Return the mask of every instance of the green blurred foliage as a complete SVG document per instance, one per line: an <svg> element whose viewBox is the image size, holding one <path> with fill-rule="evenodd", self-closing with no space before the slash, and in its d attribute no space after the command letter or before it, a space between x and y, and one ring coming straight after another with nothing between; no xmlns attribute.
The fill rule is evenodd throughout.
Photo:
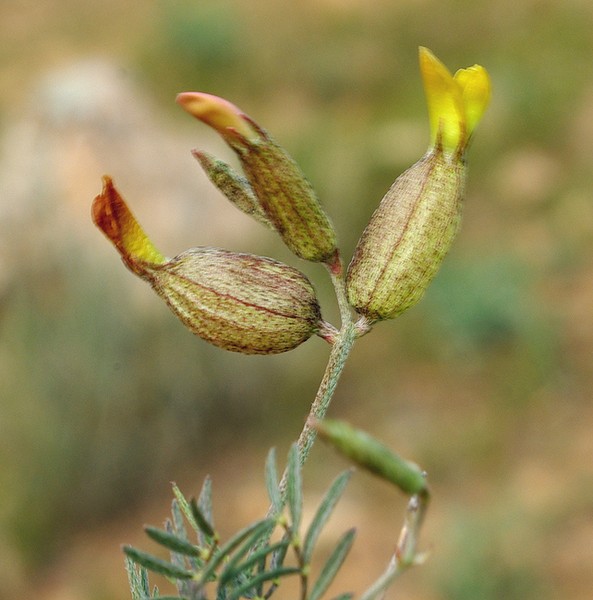
<svg viewBox="0 0 593 600"><path fill-rule="evenodd" d="M338 392L333 413L375 433L430 471L437 500L426 537L436 547L426 567L406 576L409 598L583 598L591 587L591 446L593 366L593 260L593 162L590 149L593 126L593 77L591 71L593 8L586 1L386 1L146 1L140 7L109 0L96 5L56 0L37 6L10 2L0 5L0 30L7 41L0 50L0 126L7 132L12 119L45 103L45 98L27 96L49 67L82 57L101 56L129 73L162 114L172 136L201 131L171 101L180 90L203 90L229 98L266 127L294 155L316 187L336 225L347 260L372 210L395 177L423 153L429 136L415 52L419 44L428 46L453 69L477 62L488 67L493 79L494 99L471 148L465 220L457 245L422 303L396 322L380 325L357 345ZM59 558L80 530L94 529L167 491L167 482L196 468L196 479L241 455L277 444L283 449L299 431L328 351L318 339L289 355L265 359L228 355L190 336L161 305L140 303L129 273L100 263L67 239L48 255L38 251L0 258L18 265L0 290L0 548L13 561L0 574L19 572L13 587L22 596L29 569ZM260 245L243 249L240 235L233 248L264 253L292 262L282 245L263 235ZM43 211L56 204L66 220L69 209L41 181L34 198ZM18 231L0 224L0 235L35 249L37 226ZM122 597L93 579L79 597ZM320 270L301 264L319 286L322 298L332 300ZM229 473L223 497L238 494ZM10 146L3 142L2 161L9 158Z"/></svg>

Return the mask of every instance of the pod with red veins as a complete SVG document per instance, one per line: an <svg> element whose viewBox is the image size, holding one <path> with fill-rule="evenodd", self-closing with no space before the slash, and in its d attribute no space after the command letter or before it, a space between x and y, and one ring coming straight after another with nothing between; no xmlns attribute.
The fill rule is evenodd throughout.
<svg viewBox="0 0 593 600"><path fill-rule="evenodd" d="M320 309L313 287L305 275L293 268L278 261L255 255L231 252L223 249L201 247L189 250L163 264L147 267L146 277L157 294L163 298L177 317L196 335L223 349L249 354L275 354L294 349L323 327Z"/></svg>
<svg viewBox="0 0 593 600"><path fill-rule="evenodd" d="M131 271L147 281L181 321L194 333L209 342L224 349L249 354L275 354L293 349L318 332L327 332L329 326L322 321L320 309L313 286L303 273L283 263L264 257L205 247L189 250L172 259L167 259L157 251L113 185L112 180L106 176L103 181L103 189L93 202L92 213L94 222L114 245Z"/></svg>

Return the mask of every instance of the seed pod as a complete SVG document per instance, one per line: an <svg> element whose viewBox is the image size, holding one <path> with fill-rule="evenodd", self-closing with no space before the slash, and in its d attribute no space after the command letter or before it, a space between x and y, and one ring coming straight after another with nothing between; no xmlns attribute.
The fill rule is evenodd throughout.
<svg viewBox="0 0 593 600"><path fill-rule="evenodd" d="M164 264L147 266L143 276L166 302L179 319L194 333L209 342L224 349L249 354L273 354L291 350L305 341L321 327L320 310L313 287L304 274L289 266L271 259L248 254L236 253L220 249L203 247L189 250Z"/></svg>
<svg viewBox="0 0 593 600"><path fill-rule="evenodd" d="M437 149L429 152L396 180L377 208L359 241L347 273L347 288L349 301L356 310L372 321L394 318L413 305L420 299L439 268L456 234L460 220L465 168L462 161L451 159Z"/></svg>
<svg viewBox="0 0 593 600"><path fill-rule="evenodd" d="M321 438L331 444L335 449L361 467L394 484L406 494L426 494L428 490L425 474L417 465L404 459L377 440L365 432L354 428L344 421L326 419L314 422L314 426Z"/></svg>
<svg viewBox="0 0 593 600"><path fill-rule="evenodd" d="M187 92L177 95L177 102L189 113L217 130L238 157L248 182L260 205L262 211L292 252L306 260L333 264L337 253L337 240L335 232L312 187L292 157L272 139L269 134L230 102L209 94Z"/></svg>
<svg viewBox="0 0 593 600"><path fill-rule="evenodd" d="M322 208L312 187L292 157L272 139L266 131L258 128L261 137L259 143L255 144L248 142L238 154L242 167L266 214L290 250L299 257L309 261L331 263L337 249L337 239L333 226Z"/></svg>

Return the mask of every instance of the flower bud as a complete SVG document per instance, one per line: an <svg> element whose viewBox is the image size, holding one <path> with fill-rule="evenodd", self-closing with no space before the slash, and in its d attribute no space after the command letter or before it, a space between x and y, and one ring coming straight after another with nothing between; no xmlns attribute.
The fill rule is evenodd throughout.
<svg viewBox="0 0 593 600"><path fill-rule="evenodd" d="M346 282L349 302L357 311L372 321L394 318L418 301L436 273L455 236L460 219L464 179L464 166L462 162L449 160L441 151L431 151L396 180L371 218L359 241L348 269Z"/></svg>
<svg viewBox="0 0 593 600"><path fill-rule="evenodd" d="M149 282L158 295L164 299L177 317L194 333L215 345L228 350L251 354L268 354L279 353L293 349L327 326L322 321L314 289L306 276L296 269L272 259L213 248L197 248L187 251L172 259L167 259L156 250L113 185L112 180L106 176L103 180L103 191L93 202L93 220L114 245L131 271Z"/></svg>
<svg viewBox="0 0 593 600"><path fill-rule="evenodd" d="M303 259L318 262L333 263L337 250L337 241L335 231L320 204L313 189L293 159L260 127L236 107L227 101L208 94L188 92L177 95L177 101L186 111L217 130L237 155L250 185L258 200L262 210L292 252Z"/></svg>
<svg viewBox="0 0 593 600"><path fill-rule="evenodd" d="M191 331L207 341L224 349L249 354L274 354L291 350L305 341L321 327L320 310L313 287L304 274L289 266L272 259L213 248L194 248L161 265L147 266L144 276L177 316Z"/></svg>

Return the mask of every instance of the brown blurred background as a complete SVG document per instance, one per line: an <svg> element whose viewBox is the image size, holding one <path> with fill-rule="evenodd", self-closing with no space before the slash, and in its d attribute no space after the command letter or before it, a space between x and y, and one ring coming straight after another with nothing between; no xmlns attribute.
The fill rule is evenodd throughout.
<svg viewBox="0 0 593 600"><path fill-rule="evenodd" d="M429 135L417 62L417 45L429 46L452 70L478 62L489 69L495 86L492 105L474 137L463 230L444 268L422 302L395 322L382 324L356 345L330 413L368 430L428 470L435 494L421 542L432 553L426 565L406 575L388 597L431 600L593 598L593 81L593 5L590 1L382 0L159 0L98 2L2 0L0 14L0 597L46 600L103 600L129 597L119 545L126 541L154 551L141 532L144 521L159 525L167 515L173 479L191 496L208 472L213 476L217 523L225 535L266 511L262 466L270 445L283 457L301 427L326 362L328 348L317 338L289 354L265 359L224 353L189 334L145 285L124 269L114 250L90 222L89 208L104 172L110 174L159 248L170 256L198 244L271 255L305 270L317 285L327 319L337 321L331 291L322 269L295 260L274 236L232 208L209 184L188 151L196 145L232 161L229 151L212 132L183 113L172 101L179 91L202 90L229 98L266 127L296 158L317 189L338 230L346 261L373 209L395 177L424 153ZM358 473L327 534L330 543L343 528L357 524L360 536L337 589L360 591L384 568L400 528L405 499L382 483ZM326 448L317 446L305 473L309 508L345 464Z"/></svg>

